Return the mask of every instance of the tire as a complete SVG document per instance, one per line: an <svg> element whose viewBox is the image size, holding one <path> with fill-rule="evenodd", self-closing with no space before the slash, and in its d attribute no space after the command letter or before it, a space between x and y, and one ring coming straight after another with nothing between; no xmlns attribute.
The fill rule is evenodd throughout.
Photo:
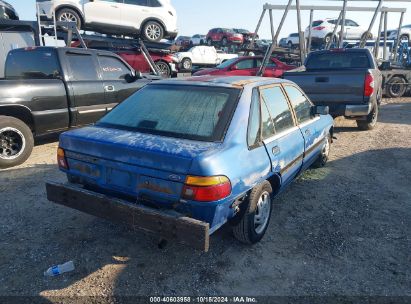
<svg viewBox="0 0 411 304"><path fill-rule="evenodd" d="M171 69L168 63L161 61L157 62L156 61L156 65L159 71L161 76L165 78L170 78L171 76Z"/></svg>
<svg viewBox="0 0 411 304"><path fill-rule="evenodd" d="M224 37L221 41L222 46L227 46L228 45L228 41L226 37Z"/></svg>
<svg viewBox="0 0 411 304"><path fill-rule="evenodd" d="M368 33L366 32L361 36L361 40L364 40L362 39L366 38L366 40L370 40L374 38L373 37L372 33Z"/></svg>
<svg viewBox="0 0 411 304"><path fill-rule="evenodd" d="M200 45L204 45L204 40L200 40Z"/></svg>
<svg viewBox="0 0 411 304"><path fill-rule="evenodd" d="M64 9L60 9L57 13L57 21L75 22L77 27L79 30L82 29L82 20L80 16L75 10L67 8L62 8ZM62 28L66 29L65 27Z"/></svg>
<svg viewBox="0 0 411 304"><path fill-rule="evenodd" d="M144 39L145 40L151 42L157 42L164 38L164 30L163 26L159 23L155 21L149 21L144 24L142 31L142 35Z"/></svg>
<svg viewBox="0 0 411 304"><path fill-rule="evenodd" d="M326 140L326 142L322 148L321 153L317 160L313 163L313 167L316 168L321 168L325 166L328 161L331 147L331 142L332 142L330 133L328 135Z"/></svg>
<svg viewBox="0 0 411 304"><path fill-rule="evenodd" d="M365 120L357 120L357 125L359 130L366 131L374 129L376 125L378 120L379 108L377 104L374 104L373 108L370 113L371 114L368 114Z"/></svg>
<svg viewBox="0 0 411 304"><path fill-rule="evenodd" d="M251 192L248 199L244 204L243 208L245 208L238 223L233 226L233 233L235 238L241 242L247 244L254 244L260 241L263 237L268 227L271 216L272 204L272 187L268 181L264 181L261 185L256 186ZM257 224L259 220L261 223Z"/></svg>
<svg viewBox="0 0 411 304"><path fill-rule="evenodd" d="M287 45L289 49L292 49L293 47L293 45L291 41L289 41Z"/></svg>
<svg viewBox="0 0 411 304"><path fill-rule="evenodd" d="M213 42L211 38L207 39L207 44L208 46L212 46L213 44Z"/></svg>
<svg viewBox="0 0 411 304"><path fill-rule="evenodd" d="M3 169L19 165L25 162L31 154L34 144L33 134L30 128L22 121L13 117L5 116L0 116L0 169Z"/></svg>
<svg viewBox="0 0 411 304"><path fill-rule="evenodd" d="M190 58L183 58L183 60L181 62L182 68L185 70L191 70L192 68L192 62Z"/></svg>
<svg viewBox="0 0 411 304"><path fill-rule="evenodd" d="M327 45L329 43L337 43L338 39L338 37L336 36L333 37L333 41L331 42L331 41L332 34L328 34L324 39L324 44Z"/></svg>
<svg viewBox="0 0 411 304"><path fill-rule="evenodd" d="M405 94L407 87L405 79L400 77L393 77L389 82L387 85L387 88L386 92L389 97L393 98L397 98L401 97Z"/></svg>

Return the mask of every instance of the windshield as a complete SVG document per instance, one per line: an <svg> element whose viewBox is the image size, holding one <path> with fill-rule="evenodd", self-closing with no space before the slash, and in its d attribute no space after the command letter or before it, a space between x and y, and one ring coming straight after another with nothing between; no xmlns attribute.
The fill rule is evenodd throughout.
<svg viewBox="0 0 411 304"><path fill-rule="evenodd" d="M333 69L356 68L367 68L371 67L370 61L367 55L362 53L356 52L349 53L347 52L333 52L329 53L319 54L314 54L311 56L309 56L305 65L308 70L322 70Z"/></svg>
<svg viewBox="0 0 411 304"><path fill-rule="evenodd" d="M239 59L237 58L232 58L234 59L230 59L224 62L216 67L218 69L224 69L228 67L232 64L236 62Z"/></svg>
<svg viewBox="0 0 411 304"><path fill-rule="evenodd" d="M240 90L231 88L177 85L149 85L127 99L100 120L98 124L103 126L171 137L205 141L221 141L227 128L236 105Z"/></svg>

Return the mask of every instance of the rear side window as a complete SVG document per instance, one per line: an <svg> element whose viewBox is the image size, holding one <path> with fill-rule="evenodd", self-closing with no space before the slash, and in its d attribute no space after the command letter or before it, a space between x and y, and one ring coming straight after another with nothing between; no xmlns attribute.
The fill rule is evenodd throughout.
<svg viewBox="0 0 411 304"><path fill-rule="evenodd" d="M238 62L236 65L237 69L241 70L246 69L250 69L254 68L254 59L246 59L248 60L243 60Z"/></svg>
<svg viewBox="0 0 411 304"><path fill-rule="evenodd" d="M305 65L308 70L322 70L333 69L356 68L370 68L371 64L369 58L366 53L354 52L350 52L341 51L337 52L330 52L317 54L313 54L309 56Z"/></svg>
<svg viewBox="0 0 411 304"><path fill-rule="evenodd" d="M280 133L294 127L294 123L292 115L286 98L283 93L282 89L277 86L275 87L269 88L261 90L261 96L267 105L273 121L276 134Z"/></svg>
<svg viewBox="0 0 411 304"><path fill-rule="evenodd" d="M102 72L103 78L105 80L117 80L124 79L126 75L131 73L131 72L127 66L121 61L117 58L109 56L98 56Z"/></svg>
<svg viewBox="0 0 411 304"><path fill-rule="evenodd" d="M312 24L312 27L316 27L321 25L323 22L322 20L318 21L314 21Z"/></svg>
<svg viewBox="0 0 411 304"><path fill-rule="evenodd" d="M260 106L259 93L257 89L256 88L253 92L251 108L250 107L250 112L248 128L247 142L249 147L252 148L258 145L260 140L260 129L261 125L260 116Z"/></svg>
<svg viewBox="0 0 411 304"><path fill-rule="evenodd" d="M109 127L171 137L207 141L221 141L224 135L237 104L238 98L241 91L237 89L217 87L189 86L179 85L149 85L128 98L103 118L98 124Z"/></svg>
<svg viewBox="0 0 411 304"><path fill-rule="evenodd" d="M59 65L56 54L54 50L43 50L39 49L30 51L23 50L13 51L8 54L5 71L6 78L25 79L37 79L48 78L46 79L55 78L61 75Z"/></svg>
<svg viewBox="0 0 411 304"><path fill-rule="evenodd" d="M311 103L308 99L300 90L293 86L286 85L284 88L290 100L296 114L298 123L300 124L305 122L311 119L312 117L311 110L313 105Z"/></svg>
<svg viewBox="0 0 411 304"><path fill-rule="evenodd" d="M72 72L72 78L79 81L94 81L99 80L97 73L96 64L95 66L94 58L90 55L85 54L81 54L67 53L66 56Z"/></svg>

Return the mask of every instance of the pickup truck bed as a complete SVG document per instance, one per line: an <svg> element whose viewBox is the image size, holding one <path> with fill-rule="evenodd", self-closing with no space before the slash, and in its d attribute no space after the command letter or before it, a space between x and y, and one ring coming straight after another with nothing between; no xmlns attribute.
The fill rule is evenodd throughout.
<svg viewBox="0 0 411 304"><path fill-rule="evenodd" d="M329 106L331 115L335 117L340 116L357 120L358 124L361 129L372 129L375 125L378 113L378 106L381 100L382 94L382 78L381 73L378 69L372 54L366 49L333 50L313 52L309 55L303 67L285 73L284 78L292 81L298 84L305 92L312 101L317 105Z"/></svg>

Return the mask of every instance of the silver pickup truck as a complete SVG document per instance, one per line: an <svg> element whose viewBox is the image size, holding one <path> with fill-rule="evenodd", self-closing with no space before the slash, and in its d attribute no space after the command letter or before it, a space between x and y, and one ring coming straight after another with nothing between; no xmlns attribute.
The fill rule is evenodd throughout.
<svg viewBox="0 0 411 304"><path fill-rule="evenodd" d="M378 116L378 107L382 98L382 75L372 54L368 49L335 49L333 50L325 50L310 53L303 67L284 73L284 78L292 81L298 84L305 92L312 101L317 105L329 106L332 117L343 116L349 119L355 119L360 130L369 130L374 128L377 122Z"/></svg>

